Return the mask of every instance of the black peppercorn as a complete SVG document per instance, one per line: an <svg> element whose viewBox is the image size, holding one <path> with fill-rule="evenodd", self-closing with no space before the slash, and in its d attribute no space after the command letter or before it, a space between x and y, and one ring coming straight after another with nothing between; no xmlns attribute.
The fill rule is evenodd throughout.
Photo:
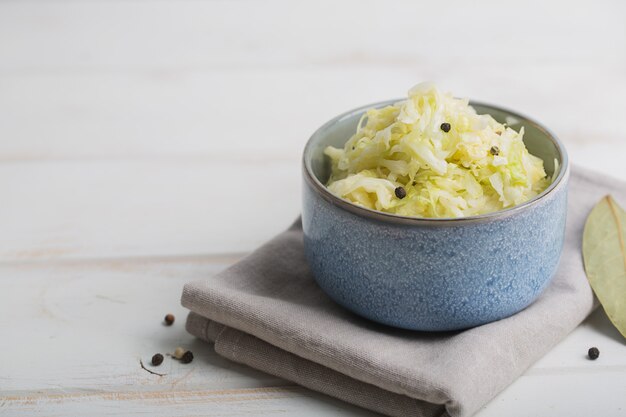
<svg viewBox="0 0 626 417"><path fill-rule="evenodd" d="M186 351L183 355L180 360L183 364L187 364L193 361L193 353L190 351Z"/></svg>
<svg viewBox="0 0 626 417"><path fill-rule="evenodd" d="M449 123L445 122L440 125L441 130L447 133L448 132L450 131L451 127L451 125Z"/></svg>
<svg viewBox="0 0 626 417"><path fill-rule="evenodd" d="M500 150L499 149L497 146L492 146L490 149L490 153L495 156L498 155L499 155Z"/></svg>
<svg viewBox="0 0 626 417"><path fill-rule="evenodd" d="M153 356L151 362L153 366L158 366L163 363L164 358L162 354L158 353L154 355Z"/></svg>
<svg viewBox="0 0 626 417"><path fill-rule="evenodd" d="M598 348L596 347L591 347L588 351L588 355L589 359L594 360L596 360L599 356L600 353Z"/></svg>
<svg viewBox="0 0 626 417"><path fill-rule="evenodd" d="M174 323L175 319L174 315L170 314L167 314L164 319L166 325L170 326Z"/></svg>
<svg viewBox="0 0 626 417"><path fill-rule="evenodd" d="M406 197L406 190L402 187L400 186L395 189L395 194L397 198L402 199L405 197Z"/></svg>

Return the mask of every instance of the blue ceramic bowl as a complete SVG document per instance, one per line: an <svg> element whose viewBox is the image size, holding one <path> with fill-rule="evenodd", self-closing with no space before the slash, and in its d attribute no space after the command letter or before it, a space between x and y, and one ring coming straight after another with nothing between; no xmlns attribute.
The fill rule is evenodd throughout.
<svg viewBox="0 0 626 417"><path fill-rule="evenodd" d="M486 113L516 129L525 128L524 142L531 153L543 159L546 171L551 177L555 169L554 159L559 162L556 179L542 194L523 204L498 212L472 217L449 219L414 218L379 212L360 207L331 194L325 186L330 174L330 163L322 152L327 145L341 147L354 132L361 116L367 108L390 105L397 99L356 109L332 119L313 134L304 151L303 162L303 211L302 216L306 256L318 285L336 302L357 314L380 323L407 329L437 331L464 329L504 318L516 313L531 304L548 284L556 271L563 243L566 217L569 167L566 151L560 141L544 127L525 117L503 109L478 103L471 103L478 113Z"/></svg>

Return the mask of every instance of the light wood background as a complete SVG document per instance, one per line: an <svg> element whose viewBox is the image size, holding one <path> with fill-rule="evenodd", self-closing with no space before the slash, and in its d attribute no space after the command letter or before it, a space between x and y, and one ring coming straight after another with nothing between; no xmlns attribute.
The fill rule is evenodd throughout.
<svg viewBox="0 0 626 417"><path fill-rule="evenodd" d="M183 282L215 274L290 224L300 211L300 151L314 129L336 114L369 102L401 96L415 83L429 79L455 94L509 107L544 122L566 143L573 163L626 179L626 4L621 1L389 1L296 1L278 0L142 1L0 1L0 415L47 416L91 415L246 416L366 416L372 414L273 377L222 360L183 331L184 311L178 304ZM478 416L626 416L626 344L600 310L480 412ZM139 359L148 362L153 353L170 351L179 345L192 348L197 360L186 366L168 360L160 368L166 377L152 376L140 368ZM165 312L174 312L178 319L171 329L159 324ZM601 358L593 363L584 357L591 345L600 347Z"/></svg>

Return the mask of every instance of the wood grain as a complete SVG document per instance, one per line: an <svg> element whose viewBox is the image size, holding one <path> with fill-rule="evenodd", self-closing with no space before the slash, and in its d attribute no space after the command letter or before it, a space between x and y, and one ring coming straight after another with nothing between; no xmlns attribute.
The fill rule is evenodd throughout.
<svg viewBox="0 0 626 417"><path fill-rule="evenodd" d="M224 360L214 354L210 345L194 339L184 331L185 310L178 305L182 284L195 279L206 279L226 267L202 258L186 258L179 261L173 259L75 260L52 263L26 263L0 267L0 327L3 331L0 348L3 353L0 363L0 411L12 415L62 415L88 407L96 415L115 415L154 412L163 406L165 415L245 415L249 412L266 412L270 415L294 413L298 407L308 407L304 415L322 415L338 408L337 415L369 415L354 408L294 386L285 381ZM572 386L579 390L590 386L606 402L604 411L626 406L619 393L626 380L626 358L622 341L601 310L599 310L479 414L483 417L501 415L503 408L528 401L533 407L521 407L519 412L531 410L541 414L554 404L577 416L576 406L568 398ZM139 365L140 358L148 365L151 354L171 352L179 345L194 351L195 361L186 366L168 358L155 370L168 375L160 377L145 372ZM550 400L540 404L531 399L545 390L541 385L548 381L556 388L550 392ZM601 361L590 361L584 358L589 345L601 346ZM163 326L162 321L165 313L173 313L177 319L172 327Z"/></svg>
<svg viewBox="0 0 626 417"><path fill-rule="evenodd" d="M156 415L169 416L277 416L300 415L305 417L322 415L351 416L376 416L374 414L296 386L249 389L210 391L171 390L166 392L134 392L129 390L121 392L82 394L71 394L10 397L0 403L0 412L7 415L56 416L81 414L88 410L89 415L98 416Z"/></svg>
<svg viewBox="0 0 626 417"><path fill-rule="evenodd" d="M505 8L498 0L434 2L395 1L384 5L375 1L344 1L339 7L331 0L297 3L284 0L256 1L252 0L226 1L156 1L148 8L143 1L108 1L4 2L0 20L0 39L12 39L0 45L0 55L5 57L0 68L5 71L118 70L124 69L216 68L276 68L300 66L430 65L432 60L450 67L468 62L488 66L502 63L512 67L533 58L547 62L585 63L597 61L623 64L623 52L626 48L623 25L624 3L618 0L561 2L526 1L523 7L511 4Z"/></svg>
<svg viewBox="0 0 626 417"><path fill-rule="evenodd" d="M178 304L183 283L212 276L290 224L300 211L300 154L309 135L328 118L362 104L400 96L414 83L429 79L455 94L512 108L544 122L566 143L572 162L626 179L626 125L621 121L626 113L626 3L618 0L580 1L527 1L522 6L487 0L478 2L346 1L291 2L286 0L139 1L7 0L0 3L0 353L0 416L126 416L145 415L184 416L371 416L368 412L224 360L212 353L211 347L193 339L183 330L185 312ZM621 337L600 309L486 407L477 416L626 416L626 357ZM192 348L196 358L189 366L168 360L158 368L164 377L148 374L138 364L158 351L164 353L180 345ZM584 359L589 346L598 346L602 353L597 362ZM162 316L171 311L178 319L172 328L161 326Z"/></svg>
<svg viewBox="0 0 626 417"><path fill-rule="evenodd" d="M0 347L3 353L0 365L0 415L50 416L83 413L88 409L89 415L106 416L152 413L176 416L208 415L212 416L291 415L302 406L314 410L304 416L322 413L344 416L371 414L343 403L309 391L274 377L225 360L214 354L211 345L196 340L184 331L185 311L178 303L183 283L195 279L204 279L226 267L204 259L186 260L181 262L138 259L121 261L71 261L48 265L25 264L0 267L0 326L3 330ZM142 357L147 365L154 352L172 352L178 345L194 351L194 362L186 365L167 358L160 367L145 366L166 374L163 378L148 373L138 365ZM177 319L172 327L164 326L162 320L165 313L173 313Z"/></svg>
<svg viewBox="0 0 626 417"><path fill-rule="evenodd" d="M249 161L231 161L211 158L110 160L0 164L0 187L3 197L0 211L0 261L15 261L61 259L218 254L239 253L249 251L270 238L278 231L287 228L298 216L300 209L300 169L298 160L271 162Z"/></svg>
<svg viewBox="0 0 626 417"><path fill-rule="evenodd" d="M410 86L424 80L435 80L442 88L476 100L503 105L534 117L554 130L569 146L594 151L593 145L600 145L596 154L607 151L602 146L622 146L626 140L626 132L621 122L626 92L626 65L615 67L602 64L537 63L533 60L517 65L463 65L455 69L437 62L426 67L400 66L396 68L358 68L247 70L236 71L216 70L197 71L173 70L165 74L142 72L75 73L71 72L0 74L0 139L0 162L12 163L54 159L87 161L104 159L197 158L263 162L298 161L306 140L323 123L338 114L364 104L405 95Z"/></svg>

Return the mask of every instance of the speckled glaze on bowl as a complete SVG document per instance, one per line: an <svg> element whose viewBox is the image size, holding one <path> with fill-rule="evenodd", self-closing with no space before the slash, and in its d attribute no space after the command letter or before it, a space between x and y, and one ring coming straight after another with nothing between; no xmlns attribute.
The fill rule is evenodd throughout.
<svg viewBox="0 0 626 417"><path fill-rule="evenodd" d="M391 104L399 100L393 100L363 107L344 114L328 122L315 132L307 144L303 158L303 223L305 252L316 281L325 292L339 304L359 315L381 323L407 329L427 331L440 331L464 329L504 318L516 313L531 304L548 284L556 271L563 243L566 216L569 167L566 151L556 137L540 125L525 117L503 109L477 103L471 103L478 113L486 113L516 129L525 128L524 141L530 152L543 159L547 174L552 175L555 169L554 158L559 162L556 180L541 195L521 205L495 213L458 219L433 219L413 218L378 212L354 205L331 194L324 185L329 177L330 165L322 150L328 145L341 146L354 133L359 118L366 109Z"/></svg>

